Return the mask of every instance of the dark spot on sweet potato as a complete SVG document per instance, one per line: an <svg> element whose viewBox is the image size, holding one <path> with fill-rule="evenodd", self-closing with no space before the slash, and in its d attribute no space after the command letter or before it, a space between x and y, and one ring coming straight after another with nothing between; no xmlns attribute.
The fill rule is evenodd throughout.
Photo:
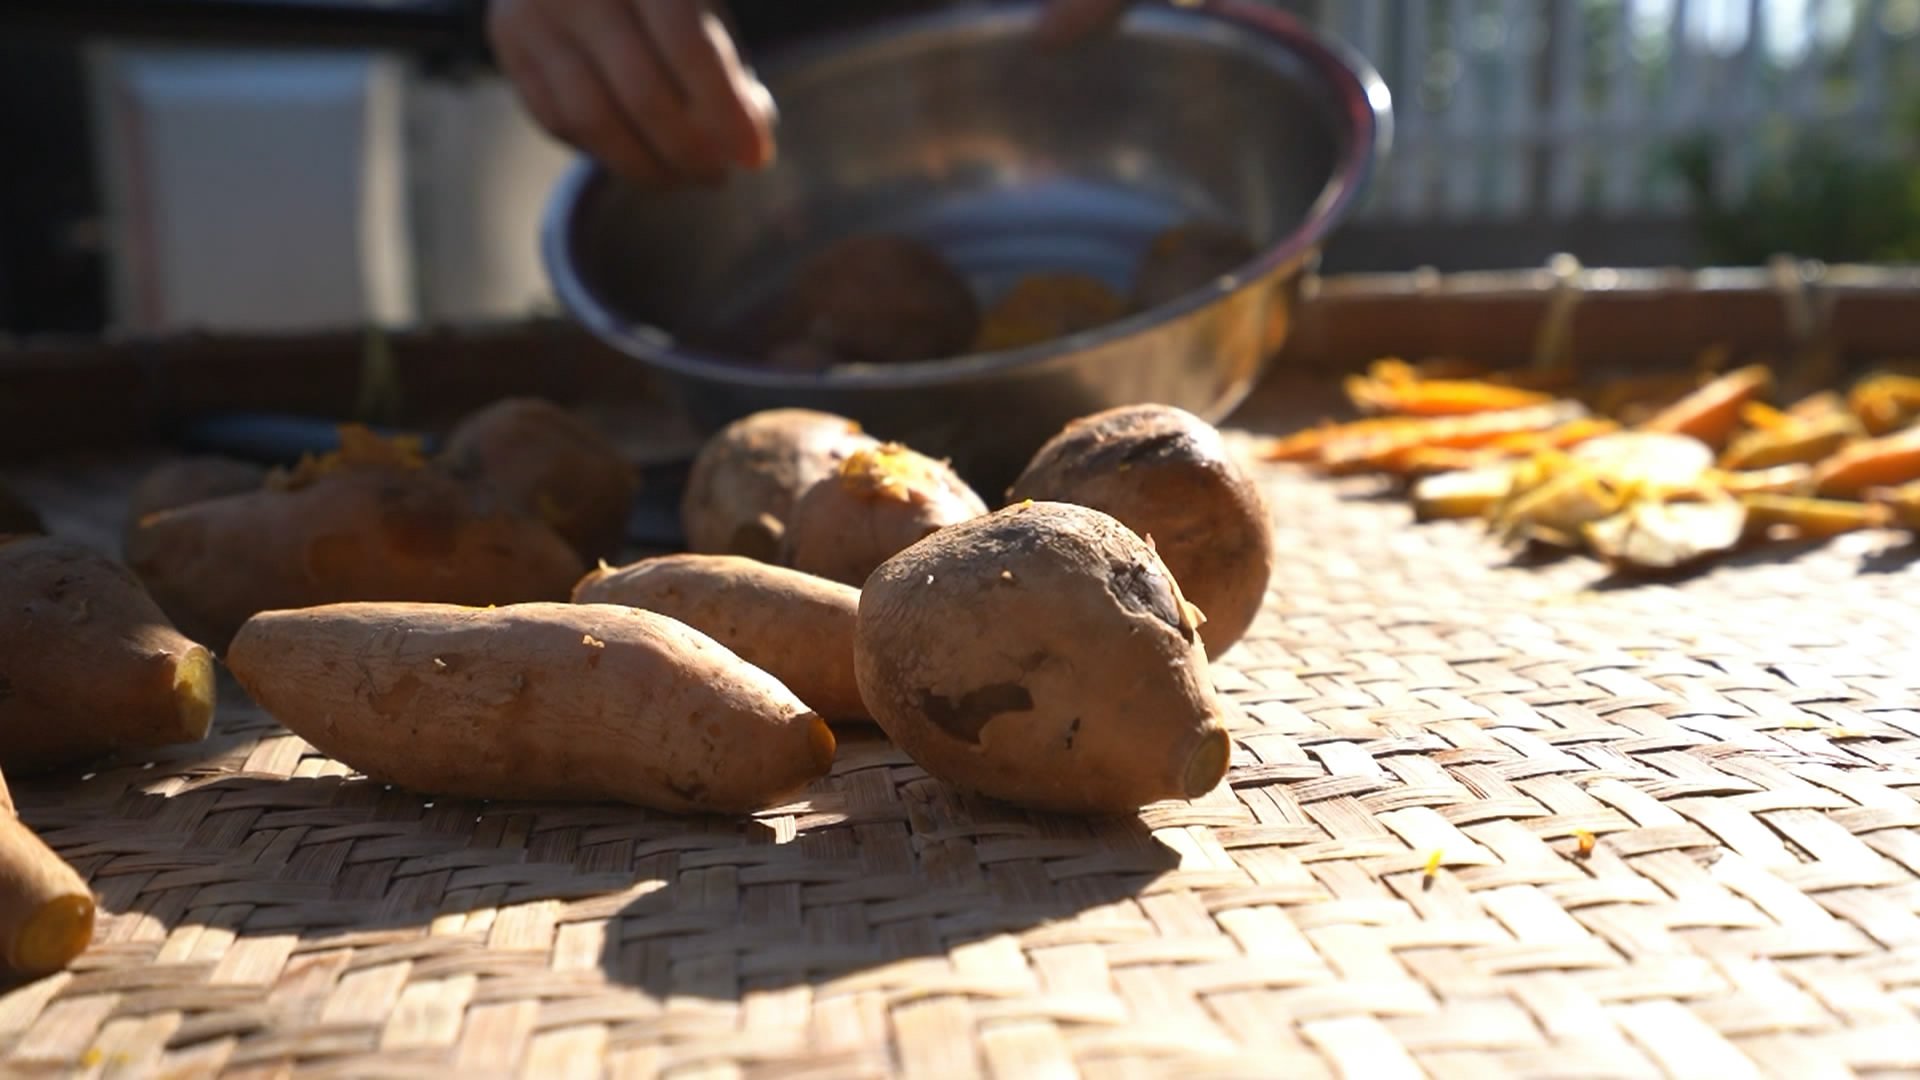
<svg viewBox="0 0 1920 1080"><path fill-rule="evenodd" d="M1066 750L1072 750L1079 730L1081 725L1081 718L1075 717L1070 723L1064 742Z"/></svg>
<svg viewBox="0 0 1920 1080"><path fill-rule="evenodd" d="M1184 431L1171 431L1122 444L1124 448L1119 458L1121 463L1134 464L1151 458L1184 456L1176 452L1185 448L1190 441L1190 434Z"/></svg>
<svg viewBox="0 0 1920 1080"><path fill-rule="evenodd" d="M1108 582L1110 591L1123 608L1155 617L1180 633L1185 640L1192 640L1191 628L1185 624L1171 587L1165 575L1145 563L1117 563L1110 566Z"/></svg>
<svg viewBox="0 0 1920 1080"><path fill-rule="evenodd" d="M1089 431L1061 446L1048 465L1038 471L1036 477L1041 491L1048 493L1097 477L1122 471L1142 463L1204 462L1211 456L1195 441L1194 433L1184 429L1166 430L1135 435L1131 429L1119 431L1104 429Z"/></svg>
<svg viewBox="0 0 1920 1080"><path fill-rule="evenodd" d="M927 690L918 691L918 704L921 711L947 734L966 742L978 744L980 733L991 720L1005 713L1030 711L1033 707L1032 696L1025 686L1015 683L999 683L976 689L954 698L939 695Z"/></svg>
<svg viewBox="0 0 1920 1080"><path fill-rule="evenodd" d="M670 791L682 799L690 803L698 802L706 793L708 789L705 783L697 781L685 784L668 781L666 785Z"/></svg>

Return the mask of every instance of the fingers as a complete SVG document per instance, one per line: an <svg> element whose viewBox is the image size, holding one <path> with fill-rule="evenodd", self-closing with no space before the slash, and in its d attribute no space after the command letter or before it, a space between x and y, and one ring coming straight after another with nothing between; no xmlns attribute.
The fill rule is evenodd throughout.
<svg viewBox="0 0 1920 1080"><path fill-rule="evenodd" d="M682 172L662 159L649 144L643 129L637 129L617 104L614 91L590 56L566 42L556 42L544 55L540 73L557 104L560 121L554 130L559 137L583 149L617 173L639 183L651 185L674 185L685 179Z"/></svg>
<svg viewBox="0 0 1920 1080"><path fill-rule="evenodd" d="M503 69L540 125L630 180L644 184L717 183L731 164L758 168L772 158L772 107L766 91L741 65L726 30L699 0L495 0L488 13L488 33Z"/></svg>
<svg viewBox="0 0 1920 1080"><path fill-rule="evenodd" d="M632 0L660 56L664 58L696 124L719 141L731 161L746 168L758 168L768 163L774 154L771 101L763 86L745 70L723 21L704 5L686 0Z"/></svg>
<svg viewBox="0 0 1920 1080"><path fill-rule="evenodd" d="M717 184L730 164L723 139L702 128L701 118L692 113L664 63L658 42L652 40L643 21L629 4L617 1L589 4L567 26L567 35L577 51L590 58L600 83L609 89L625 126L664 164L683 179Z"/></svg>
<svg viewBox="0 0 1920 1080"><path fill-rule="evenodd" d="M1043 12L1035 33L1044 44L1055 46L1066 45L1109 28L1122 16L1129 5L1129 0L1050 0Z"/></svg>

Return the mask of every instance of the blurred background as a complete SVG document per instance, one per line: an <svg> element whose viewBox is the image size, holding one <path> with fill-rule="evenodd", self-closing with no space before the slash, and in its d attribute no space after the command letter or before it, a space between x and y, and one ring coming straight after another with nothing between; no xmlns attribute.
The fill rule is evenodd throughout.
<svg viewBox="0 0 1920 1080"><path fill-rule="evenodd" d="M444 70L408 53L274 50L8 40L0 51L0 331L16 334L282 329L506 320L552 312L534 237L547 190L570 156L533 127L496 76ZM1558 251L1603 266L1755 265L1778 253L1833 261L1920 262L1920 0L1294 0L1280 5L1340 36L1379 67L1396 97L1396 146L1361 215L1328 246L1322 272L1534 267Z"/></svg>

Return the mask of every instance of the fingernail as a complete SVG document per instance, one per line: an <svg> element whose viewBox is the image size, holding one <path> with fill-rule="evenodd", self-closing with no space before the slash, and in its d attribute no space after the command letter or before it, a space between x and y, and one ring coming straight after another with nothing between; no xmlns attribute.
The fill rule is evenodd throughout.
<svg viewBox="0 0 1920 1080"><path fill-rule="evenodd" d="M747 94L749 108L759 119L750 160L744 163L751 168L763 168L772 163L776 154L776 142L775 131L778 125L779 111L770 90L749 72Z"/></svg>

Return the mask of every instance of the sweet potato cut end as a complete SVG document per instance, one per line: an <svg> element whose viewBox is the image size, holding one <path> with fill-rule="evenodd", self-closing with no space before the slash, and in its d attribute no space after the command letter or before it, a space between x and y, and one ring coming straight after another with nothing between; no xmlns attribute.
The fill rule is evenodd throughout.
<svg viewBox="0 0 1920 1080"><path fill-rule="evenodd" d="M209 731L216 704L217 684L215 668L212 656L205 648L196 646L185 653L175 667L173 689L180 731L191 741L203 740Z"/></svg>
<svg viewBox="0 0 1920 1080"><path fill-rule="evenodd" d="M96 916L96 902L90 894L77 893L58 896L44 902L26 918L11 943L8 952L9 966L17 972L30 975L43 975L62 970L90 945Z"/></svg>
<svg viewBox="0 0 1920 1080"><path fill-rule="evenodd" d="M809 718L809 748L813 758L818 775L825 775L831 768L837 754L837 740L829 724L817 714Z"/></svg>
<svg viewBox="0 0 1920 1080"><path fill-rule="evenodd" d="M1232 746L1230 737L1224 729L1208 731L1188 759L1183 779L1183 793L1187 799L1197 799L1212 791L1224 778L1228 770Z"/></svg>

